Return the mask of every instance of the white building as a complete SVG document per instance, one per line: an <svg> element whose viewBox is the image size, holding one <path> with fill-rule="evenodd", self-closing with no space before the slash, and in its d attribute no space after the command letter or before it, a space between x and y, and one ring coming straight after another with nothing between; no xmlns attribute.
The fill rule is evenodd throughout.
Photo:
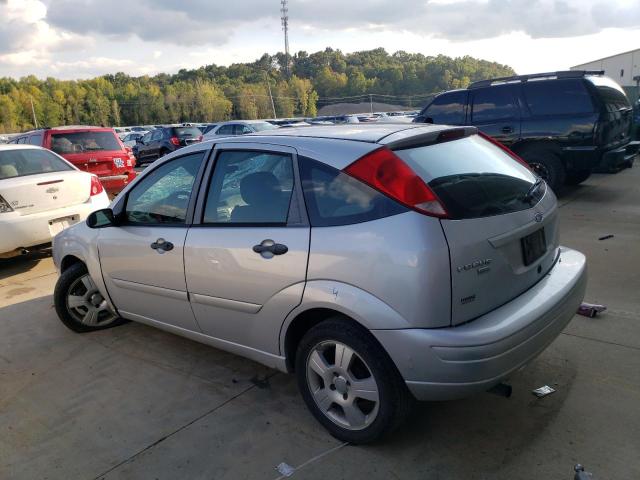
<svg viewBox="0 0 640 480"><path fill-rule="evenodd" d="M640 49L634 50L603 58L571 67L571 70L603 70L607 76L619 83L625 90L631 101L635 101L639 96L640 74Z"/></svg>

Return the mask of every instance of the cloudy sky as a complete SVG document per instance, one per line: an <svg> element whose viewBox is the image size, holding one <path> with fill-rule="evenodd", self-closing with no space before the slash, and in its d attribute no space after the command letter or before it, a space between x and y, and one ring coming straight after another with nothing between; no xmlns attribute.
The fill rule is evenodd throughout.
<svg viewBox="0 0 640 480"><path fill-rule="evenodd" d="M383 47L390 52L401 50L432 55L441 53L452 56L470 55L511 65L519 73L564 69L597 58L640 47L640 0L289 0L291 51L305 50L311 53L329 46L346 52ZM265 52L283 51L278 0L0 0L0 76L18 77L34 73L37 77L82 78L120 71L135 75L169 72L214 63L221 65L255 60Z"/></svg>

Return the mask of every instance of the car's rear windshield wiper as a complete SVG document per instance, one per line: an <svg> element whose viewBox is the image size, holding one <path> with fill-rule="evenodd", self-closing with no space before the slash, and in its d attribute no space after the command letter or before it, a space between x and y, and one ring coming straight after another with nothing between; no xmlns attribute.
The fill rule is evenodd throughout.
<svg viewBox="0 0 640 480"><path fill-rule="evenodd" d="M531 186L528 190L526 194L524 195L523 200L527 202L531 202L534 198L533 199L533 195L544 182L545 181L541 178L537 178L537 179Z"/></svg>

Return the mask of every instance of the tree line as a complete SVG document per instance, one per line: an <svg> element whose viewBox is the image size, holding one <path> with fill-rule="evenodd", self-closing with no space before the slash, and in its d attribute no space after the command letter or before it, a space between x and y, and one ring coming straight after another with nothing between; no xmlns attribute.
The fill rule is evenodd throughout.
<svg viewBox="0 0 640 480"><path fill-rule="evenodd" d="M426 56L399 51L391 55L381 48L347 54L328 48L312 54L301 51L287 59L284 54L264 55L255 62L234 64L227 67L213 64L190 70L184 69L175 74L160 73L154 76L133 77L121 72L84 80L39 79L32 75L20 79L0 78L0 132L17 132L34 128L34 114L39 126L51 126L75 124L104 125L133 125L156 124L190 121L207 122L238 118L248 119L265 118L277 117L316 116L318 105L340 102L345 97L355 97L365 94L397 96L396 103L408 104L412 98L453 88L465 88L471 81L515 74L511 67L471 57ZM287 62L291 73L289 77L285 74Z"/></svg>

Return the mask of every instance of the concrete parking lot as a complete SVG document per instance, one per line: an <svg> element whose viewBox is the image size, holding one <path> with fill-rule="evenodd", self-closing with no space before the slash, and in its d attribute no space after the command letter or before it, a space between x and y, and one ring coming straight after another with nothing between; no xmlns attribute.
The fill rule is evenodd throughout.
<svg viewBox="0 0 640 480"><path fill-rule="evenodd" d="M381 443L370 446L343 445L328 435L314 420L299 397L293 377L278 373L244 359L135 323L100 332L81 335L70 332L56 319L51 296L56 277L50 257L43 255L0 263L0 479L244 479L276 479L279 475L275 468L281 461L297 468L292 479L382 478L387 479L572 479L572 465L583 462L597 479L640 479L640 167L612 175L596 175L560 198L562 243L587 253L590 275L586 301L607 304L608 312L594 319L576 316L562 335L536 360L511 380L515 392L510 400L486 393L462 401L421 404L406 426ZM539 400L530 391L548 383L558 391ZM610 233L614 238L597 240Z"/></svg>

